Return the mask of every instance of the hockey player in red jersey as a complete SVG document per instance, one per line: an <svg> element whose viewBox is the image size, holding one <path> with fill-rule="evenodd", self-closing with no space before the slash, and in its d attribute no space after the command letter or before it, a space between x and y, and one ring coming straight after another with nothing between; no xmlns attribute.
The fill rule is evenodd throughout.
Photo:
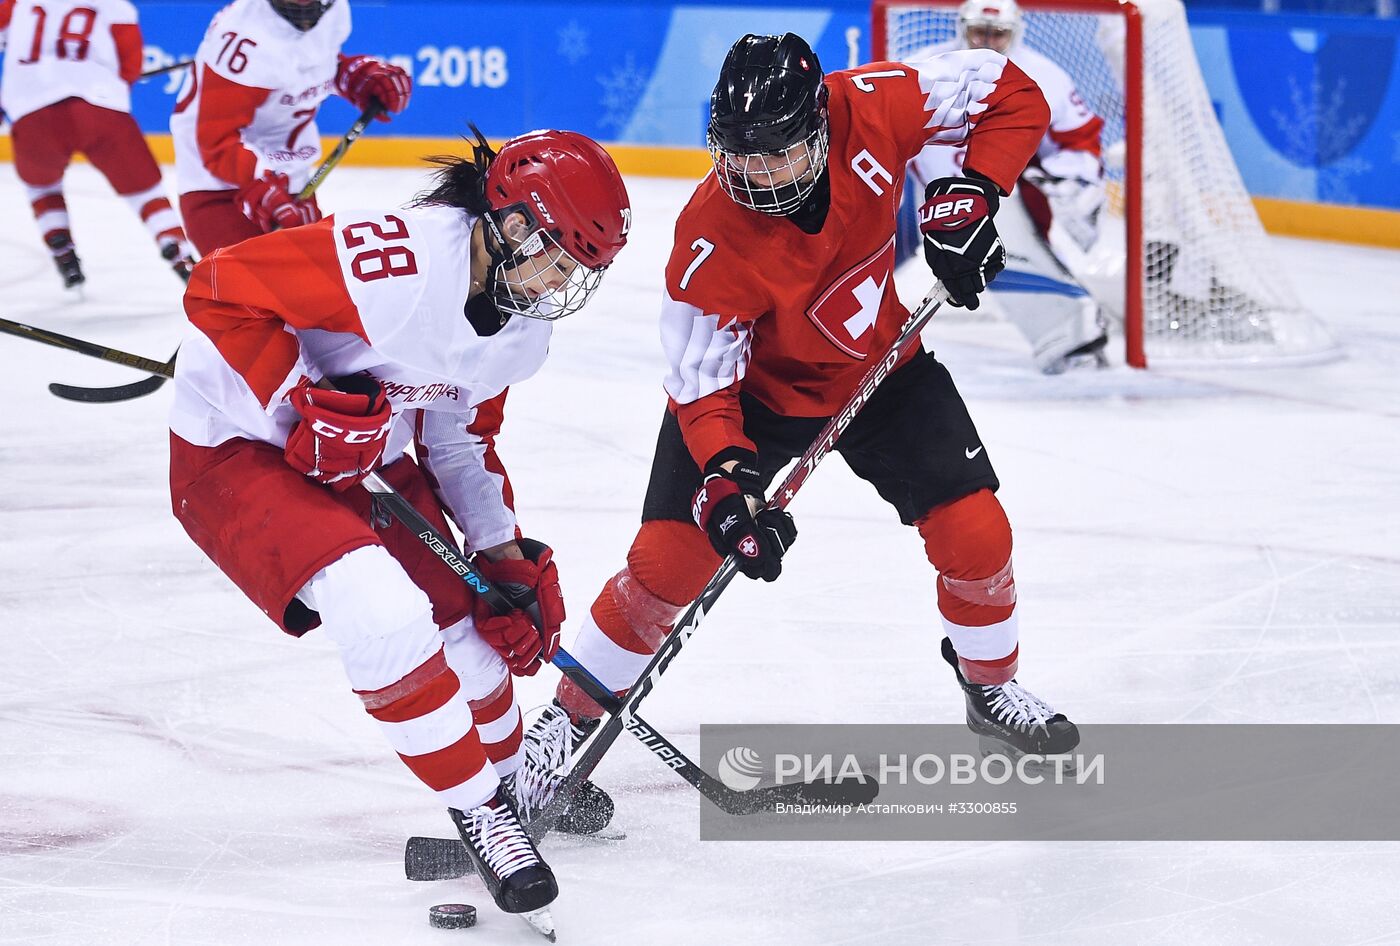
<svg viewBox="0 0 1400 946"><path fill-rule="evenodd" d="M316 113L328 94L339 94L360 110L377 100L389 113L400 113L410 101L412 80L403 69L369 56L340 53L351 30L349 0L235 0L214 16L178 96L171 122L182 217L195 245L203 254L270 230L301 225L321 218L315 197L303 201L295 195L307 184L322 154Z"/></svg>
<svg viewBox="0 0 1400 946"><path fill-rule="evenodd" d="M197 264L185 297L191 328L181 348L171 419L171 493L174 513L196 544L284 631L297 637L318 626L337 646L353 689L410 770L446 804L498 906L545 926L557 884L520 823L548 803L561 777L551 743L525 737L510 674L532 674L556 652L564 606L552 550L517 527L511 487L495 448L508 386L532 376L545 360L554 320L581 309L626 241L631 209L620 175L604 149L573 132L544 131L510 140L494 158L482 139L472 160L447 162L435 188L410 209L351 210L214 251ZM533 589L541 606L538 626L523 612L493 614L410 530L383 517L357 482L375 468L445 533L451 515L488 580ZM586 785L571 803L564 829L587 834L607 825L612 802Z"/></svg>
<svg viewBox="0 0 1400 946"><path fill-rule="evenodd" d="M714 165L677 220L661 316L668 396L639 530L622 569L604 585L569 652L605 684L622 692L633 683L682 609L697 595L727 554L747 577L775 580L797 531L789 514L764 507L764 491L780 468L803 452L867 370L866 358L883 356L909 316L894 292L895 226L906 162L928 142L968 146L964 175L931 181L923 205L926 257L955 305L971 307L1005 262L993 214L1045 134L1048 112L1039 90L1018 68L990 49L954 52L915 63L879 62L823 77L816 57L801 37L744 36L729 51L711 101L709 143ZM964 691L969 726L1022 752L1061 753L1078 744L1077 728L1017 682L1018 630L1009 523L994 493L999 485L985 447L945 367L916 346L868 401L836 443L836 450L920 535L937 576L944 653ZM583 738L600 714L597 705L566 679L551 710Z"/></svg>
<svg viewBox="0 0 1400 946"><path fill-rule="evenodd" d="M16 170L25 187L41 233L67 289L79 287L86 281L76 249L63 190L63 177L75 153L84 154L139 217L156 243L160 256L185 280L193 264L182 226L163 189L160 170L130 112L130 86L141 74L143 42L135 6L127 0L45 0L18 8L13 0L0 0L0 49L7 50L0 90L0 100L12 124L11 134Z"/></svg>

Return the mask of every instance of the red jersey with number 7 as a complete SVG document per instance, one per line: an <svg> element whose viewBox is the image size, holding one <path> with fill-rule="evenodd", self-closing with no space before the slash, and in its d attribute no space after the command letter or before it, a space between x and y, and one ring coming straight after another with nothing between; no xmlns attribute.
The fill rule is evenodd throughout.
<svg viewBox="0 0 1400 946"><path fill-rule="evenodd" d="M1044 136L1050 114L1038 87L1016 66L990 49L947 53L917 62L880 62L828 75L830 126L830 209L820 232L808 235L789 220L742 208L723 193L712 171L701 183L677 221L661 315L661 335L670 368L664 384L693 457L701 467L728 447L754 448L745 436L738 398L741 389L784 416L825 417L839 410L867 368L866 358L883 354L909 316L894 289L896 213L900 202L906 163L928 143L967 147L967 165L1009 191Z"/></svg>

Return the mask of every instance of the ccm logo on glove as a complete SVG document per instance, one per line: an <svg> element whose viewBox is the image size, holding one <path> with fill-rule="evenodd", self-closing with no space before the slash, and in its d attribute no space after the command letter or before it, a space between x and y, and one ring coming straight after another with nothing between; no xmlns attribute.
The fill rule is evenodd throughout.
<svg viewBox="0 0 1400 946"><path fill-rule="evenodd" d="M287 400L301 417L289 434L284 452L287 462L298 471L337 490L347 489L364 478L380 461L392 420L392 409L380 382L367 376L354 376L338 380L339 390L315 386L306 377L288 392Z"/></svg>
<svg viewBox="0 0 1400 946"><path fill-rule="evenodd" d="M338 440L346 444L353 445L372 443L387 436L389 426L387 422L372 430L357 430L340 427L318 418L310 422L311 429L318 436L332 440Z"/></svg>

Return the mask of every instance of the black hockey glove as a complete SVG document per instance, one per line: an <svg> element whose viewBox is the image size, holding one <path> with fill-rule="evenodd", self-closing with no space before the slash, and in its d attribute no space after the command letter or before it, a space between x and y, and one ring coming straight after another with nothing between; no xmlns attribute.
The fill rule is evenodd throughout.
<svg viewBox="0 0 1400 946"><path fill-rule="evenodd" d="M1006 255L992 219L999 205L999 196L996 185L978 177L948 177L931 181L926 189L926 200L918 213L926 260L934 274L948 291L950 304L975 309L979 306L978 295L1005 266Z"/></svg>
<svg viewBox="0 0 1400 946"><path fill-rule="evenodd" d="M756 458L751 455L741 459L730 472L718 466L707 469L704 481L694 497L692 510L695 520L707 534L716 552L721 555L733 555L738 569L749 578L759 578L771 582L780 575L782 557L795 540L797 532L792 516L783 510L765 508L762 494L761 477L756 467Z"/></svg>

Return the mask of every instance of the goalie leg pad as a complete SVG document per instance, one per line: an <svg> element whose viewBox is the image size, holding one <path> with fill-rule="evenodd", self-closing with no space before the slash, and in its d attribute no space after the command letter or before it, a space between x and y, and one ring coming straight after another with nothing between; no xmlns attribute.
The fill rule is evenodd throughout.
<svg viewBox="0 0 1400 946"><path fill-rule="evenodd" d="M599 594L569 651L604 684L620 694L633 683L686 605L702 590L720 562L704 533L692 523L664 520L644 522L629 552L627 566L610 579ZM574 714L597 718L602 710L566 677L560 684L556 698Z"/></svg>
<svg viewBox="0 0 1400 946"><path fill-rule="evenodd" d="M1098 343L1100 348L1107 342L1106 322L1096 301L1079 283L1046 241L1045 229L1049 222L1045 201L1040 192L1023 180L1004 203L997 224L1008 248L1007 266L992 289L1009 322L1015 325L1031 346L1033 359L1040 370L1050 375L1066 370L1068 356Z"/></svg>
<svg viewBox="0 0 1400 946"><path fill-rule="evenodd" d="M1015 612L1016 594L1011 560L1012 538L1009 522L994 493L984 489L934 508L915 523L925 543L927 558L939 571L938 604L944 630L953 643L965 678L974 683L1001 684L1016 674L1018 651L1018 620Z"/></svg>

